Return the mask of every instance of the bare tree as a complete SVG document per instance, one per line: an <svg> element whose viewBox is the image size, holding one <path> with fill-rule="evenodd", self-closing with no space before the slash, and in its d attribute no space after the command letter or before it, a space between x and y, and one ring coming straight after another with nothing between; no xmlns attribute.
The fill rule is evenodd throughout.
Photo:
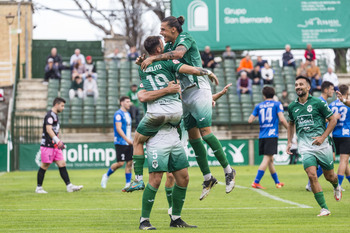
<svg viewBox="0 0 350 233"><path fill-rule="evenodd" d="M119 25L118 29L123 35L127 37L126 43L131 47L134 46L140 48L145 35L154 33L149 25L151 23L143 21L143 15L147 12L152 11L161 21L165 16L166 4L169 4L170 0L118 0L114 3L116 4L115 9L111 9L110 11L102 11L97 9L95 5L91 3L91 0L73 0L91 24L102 30L105 34L113 37L117 34L114 27L117 23ZM104 23L98 23L97 20L98 17L103 19ZM118 10L118 5L120 5L123 8ZM119 12L114 16L114 11ZM115 24L114 20L118 21ZM112 15L115 17L110 17Z"/></svg>
<svg viewBox="0 0 350 233"><path fill-rule="evenodd" d="M335 54L335 58L334 60L335 64L335 68L336 72L342 73L346 73L347 72L346 55L348 48L336 48L334 49L333 49Z"/></svg>

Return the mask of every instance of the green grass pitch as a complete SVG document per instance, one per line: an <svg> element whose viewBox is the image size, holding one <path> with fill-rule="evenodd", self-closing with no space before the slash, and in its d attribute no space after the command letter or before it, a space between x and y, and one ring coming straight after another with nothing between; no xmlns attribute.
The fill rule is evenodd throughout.
<svg viewBox="0 0 350 233"><path fill-rule="evenodd" d="M286 184L282 189L276 189L268 171L263 178L261 184L267 188L262 192L249 188L256 174L257 167L246 166L236 167L237 172L236 187L230 194L225 194L225 186L221 184L217 185L203 201L199 201L202 179L199 168L189 168L190 182L182 215L183 219L190 224L198 225L198 229L169 229L170 218L167 214L167 204L164 188L165 178L157 194L151 217L151 222L159 232L238 232L350 232L349 220L350 214L350 183L344 178L343 186L346 190L340 203L333 199L333 188L322 176L320 180L331 215L326 217L316 217L320 209L311 193L305 191L307 177L301 165L277 166L277 170L280 180ZM58 170L51 170L46 173L43 187L49 194L38 194L34 192L36 185L36 172L13 172L0 175L0 232L141 232L138 230L141 207L142 191L131 193L121 193L125 182L124 170L119 170L111 176L106 189L100 188L100 181L102 174L107 170L69 170L69 175L73 184L84 185L82 192L67 193L63 182L60 177ZM224 182L223 170L219 167L211 167L212 173L220 182Z"/></svg>

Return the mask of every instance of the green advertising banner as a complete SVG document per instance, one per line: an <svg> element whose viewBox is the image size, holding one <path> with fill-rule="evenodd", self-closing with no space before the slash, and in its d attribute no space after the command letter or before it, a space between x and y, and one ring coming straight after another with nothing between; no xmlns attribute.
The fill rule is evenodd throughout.
<svg viewBox="0 0 350 233"><path fill-rule="evenodd" d="M67 143L66 146L68 148L63 150L63 155L67 164L67 168L72 169L82 169L103 168L107 168L116 161L116 154L114 144L105 142L103 143ZM248 140L222 140L221 142L224 150L227 155L228 160L231 165L249 165L248 156ZM20 153L19 170L37 170L41 163L40 144L20 144ZM210 166L220 166L219 162L217 161L211 148L205 144L208 154L208 161ZM186 151L190 166L198 166L196 162L194 153L192 148L189 145ZM52 166L51 169L55 167L56 166Z"/></svg>
<svg viewBox="0 0 350 233"><path fill-rule="evenodd" d="M278 152L275 156L274 154L274 164L277 165L288 165L290 162L290 155L289 155L286 153L287 141L286 139L279 139L278 142ZM259 140L257 139L255 140L254 141L254 163L255 165L259 165L261 162L263 158L263 156L259 156ZM300 164L302 163L302 156L299 156L297 163ZM339 155L336 155L336 163L339 163L339 159L340 159Z"/></svg>
<svg viewBox="0 0 350 233"><path fill-rule="evenodd" d="M7 171L7 144L0 144L0 172Z"/></svg>
<svg viewBox="0 0 350 233"><path fill-rule="evenodd" d="M203 50L207 44L214 50L224 50L225 46L229 45L234 49L238 50L253 49L280 49L284 48L285 44L291 44L292 48L305 48L307 43L312 43L314 48L345 48L350 47L350 34L348 31L350 27L350 13L349 15L350 4L350 0L335 0L325 1L303 0L284 1L278 0L247 0L243 1L231 0L172 0L172 15L177 17L181 15L185 16L185 23L182 28L191 34L196 41L200 50Z"/></svg>

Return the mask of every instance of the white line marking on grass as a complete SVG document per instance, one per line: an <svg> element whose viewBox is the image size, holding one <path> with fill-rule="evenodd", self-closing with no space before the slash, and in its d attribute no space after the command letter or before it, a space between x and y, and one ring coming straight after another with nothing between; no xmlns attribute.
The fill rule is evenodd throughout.
<svg viewBox="0 0 350 233"><path fill-rule="evenodd" d="M312 207L307 205L301 204L287 200L281 198L270 194L260 189L256 189L242 186L236 185L235 187L243 189L249 189L258 193L261 195L277 201L283 202L288 204L298 206L300 208L314 208ZM226 185L224 183L220 182L218 182L218 184L222 185Z"/></svg>
<svg viewBox="0 0 350 233"><path fill-rule="evenodd" d="M4 172L0 172L0 176L4 175L6 173Z"/></svg>
<svg viewBox="0 0 350 233"><path fill-rule="evenodd" d="M2 211L10 211L14 212L16 211L20 212L29 211L139 211L142 209L140 208L121 208L111 209L97 208L93 208L91 209L0 209L0 213ZM183 208L183 210L242 210L271 209L292 209L301 208L299 207L239 207L235 208ZM155 208L155 210L169 210L166 208Z"/></svg>

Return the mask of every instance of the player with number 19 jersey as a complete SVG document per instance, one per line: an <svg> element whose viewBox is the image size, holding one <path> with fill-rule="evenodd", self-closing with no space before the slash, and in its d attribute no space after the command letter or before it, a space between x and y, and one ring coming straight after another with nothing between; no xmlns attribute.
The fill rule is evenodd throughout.
<svg viewBox="0 0 350 233"><path fill-rule="evenodd" d="M256 106L252 114L254 117L259 116L260 129L259 138L276 138L278 137L279 121L278 114L279 112L283 112L283 107L281 103L277 101L270 100L266 100Z"/></svg>
<svg viewBox="0 0 350 233"><path fill-rule="evenodd" d="M153 101L147 102L147 112L141 121L137 128L137 132L143 135L148 136L154 136L161 129L164 124L169 123L174 126L176 126L180 123L183 112L182 108L182 104L179 93L171 94L165 95ZM176 81L176 77L175 73L177 73L183 64L176 60L169 60L167 61L159 61L155 62L148 66L146 70L144 71L139 68L139 74L142 83L142 87L147 91L153 91L162 89L168 86L169 81Z"/></svg>

